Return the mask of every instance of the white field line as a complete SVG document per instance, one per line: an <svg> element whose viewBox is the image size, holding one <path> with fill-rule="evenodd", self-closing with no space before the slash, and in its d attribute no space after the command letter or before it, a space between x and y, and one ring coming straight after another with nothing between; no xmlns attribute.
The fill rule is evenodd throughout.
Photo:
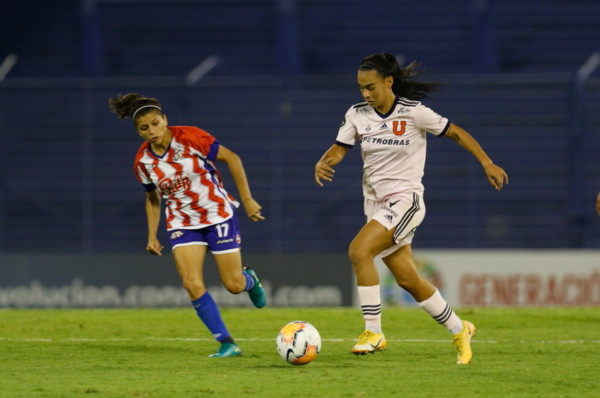
<svg viewBox="0 0 600 398"><path fill-rule="evenodd" d="M136 339L120 338L97 339L89 338L72 338L58 339L36 338L10 338L0 337L0 341L27 342L96 342L119 341L128 342L151 341L163 341L167 342L172 341L196 342L211 341L215 339L207 338L164 338L148 337ZM484 340L472 340L472 343L503 344L512 344L516 343L525 344L589 344L600 343L600 340L567 340L563 341L559 340L555 341L514 341L506 340L502 341ZM414 343L449 343L453 341L449 340L408 339L407 339L388 339L387 342ZM275 338L268 339L262 338L236 338L235 341L275 341ZM322 339L322 341L333 342L354 342L358 340L354 339Z"/></svg>

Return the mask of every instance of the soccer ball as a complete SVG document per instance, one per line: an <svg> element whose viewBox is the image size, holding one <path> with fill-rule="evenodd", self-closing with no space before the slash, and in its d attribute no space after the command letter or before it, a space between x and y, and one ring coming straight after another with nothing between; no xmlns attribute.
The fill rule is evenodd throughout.
<svg viewBox="0 0 600 398"><path fill-rule="evenodd" d="M321 348L321 340L320 335L316 328L308 322L300 321L293 321L284 326L279 333L276 340L277 349L281 357L287 362L293 365L304 365L309 363L315 359L319 353Z"/></svg>

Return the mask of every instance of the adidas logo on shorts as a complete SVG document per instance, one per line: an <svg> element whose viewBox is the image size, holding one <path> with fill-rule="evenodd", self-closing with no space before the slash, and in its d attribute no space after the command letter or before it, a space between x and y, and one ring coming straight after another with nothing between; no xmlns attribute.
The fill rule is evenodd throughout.
<svg viewBox="0 0 600 398"><path fill-rule="evenodd" d="M384 216L388 221L392 222L393 221L393 217L390 215L386 215Z"/></svg>

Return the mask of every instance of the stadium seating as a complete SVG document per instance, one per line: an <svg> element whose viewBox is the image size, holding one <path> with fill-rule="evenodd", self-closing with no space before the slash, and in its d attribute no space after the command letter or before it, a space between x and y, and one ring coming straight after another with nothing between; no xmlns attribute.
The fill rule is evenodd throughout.
<svg viewBox="0 0 600 398"><path fill-rule="evenodd" d="M271 75L277 72L277 1L222 2L214 1L98 2L97 11L101 21L102 51L104 61L100 69L108 76L183 76L208 56L217 55L224 60L219 72L228 75ZM362 57L373 52L385 51L403 55L406 61L419 60L433 73L451 73L470 72L471 47L474 19L471 2L466 0L414 2L377 0L369 2L367 13L364 2L331 0L325 1L306 0L296 2L296 27L302 74L322 74L352 73ZM491 2L490 8L499 72L573 72L597 49L600 38L600 4L593 1L528 0ZM12 2L9 10L0 14L0 55L16 51L22 58L13 73L17 76L70 76L85 75L81 60L82 43L81 1L70 0L51 3L34 0L27 2Z"/></svg>
<svg viewBox="0 0 600 398"><path fill-rule="evenodd" d="M134 90L161 99L171 123L197 125L216 135L223 144L242 155L256 199L263 205L266 223L253 224L239 211L245 250L258 252L343 251L363 222L359 150L355 147L337 169L335 183L320 189L313 181L313 165L332 143L343 114L352 103L361 101L353 75L360 59L367 54L384 50L422 61L432 78L446 81L444 93L425 103L472 133L491 157L509 173L510 185L499 194L490 187L478 163L453 142L431 136L424 180L428 213L414 247L499 247L522 248L597 247L600 242L600 229L592 208L600 186L600 167L595 159L600 147L600 84L593 78L585 92L582 150L574 148L572 75L594 50L598 52L600 7L593 2L551 1L498 2L492 5L499 71L499 75L470 75L471 10L469 1L396 2L392 9L387 1L371 1L368 15L362 1L297 1L296 22L302 68L300 77L279 77L275 53L277 8L273 1L217 2L99 2L98 11L102 21L105 79L74 79L81 75L80 1L64 1L57 5L35 0L14 3L10 14L0 12L0 56L16 51L21 60L0 87L0 157L0 250L134 251L145 244L144 195L132 173L132 159L141 142L128 121L122 123L108 111L107 98ZM192 87L184 86L182 77L209 55L219 55L223 65ZM577 209L572 200L574 159L580 162L583 182L577 189L585 209ZM224 171L226 187L235 192L234 183Z"/></svg>

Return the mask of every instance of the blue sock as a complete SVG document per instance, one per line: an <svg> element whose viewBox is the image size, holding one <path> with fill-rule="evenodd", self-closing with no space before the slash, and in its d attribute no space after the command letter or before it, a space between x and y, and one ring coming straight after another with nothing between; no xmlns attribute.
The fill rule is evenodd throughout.
<svg viewBox="0 0 600 398"><path fill-rule="evenodd" d="M199 317L213 335L217 341L221 342L227 338L231 339L230 335L221 317L219 309L211 296L207 291L201 297L193 301L191 301Z"/></svg>
<svg viewBox="0 0 600 398"><path fill-rule="evenodd" d="M248 291L252 289L255 285L255 279L245 271L242 271L242 273L246 280L246 286L244 290L244 291Z"/></svg>

